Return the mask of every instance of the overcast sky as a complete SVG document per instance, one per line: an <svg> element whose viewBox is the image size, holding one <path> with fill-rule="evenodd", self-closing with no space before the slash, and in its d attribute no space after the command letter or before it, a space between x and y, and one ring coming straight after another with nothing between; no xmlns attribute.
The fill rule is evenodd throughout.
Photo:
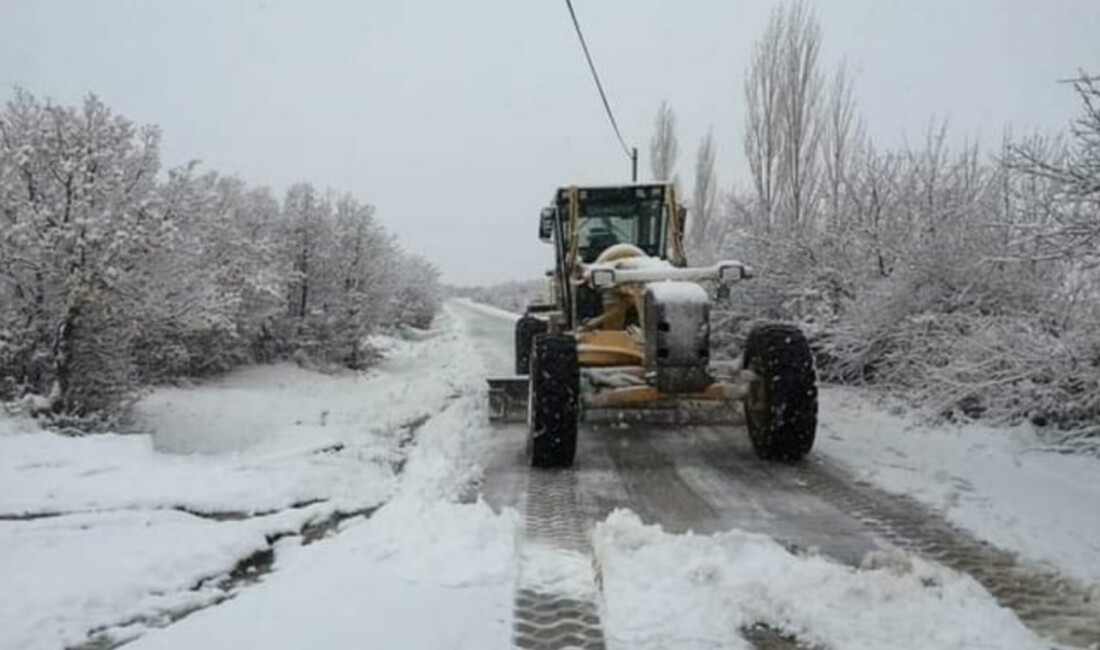
<svg viewBox="0 0 1100 650"><path fill-rule="evenodd" d="M6 100L14 84L58 102L75 103L90 91L136 122L161 125L166 166L200 158L205 166L281 192L298 179L349 192L378 206L379 216L408 249L434 260L450 283L471 284L540 276L552 252L536 240L537 212L559 184L628 182L630 166L609 129L562 0L190 1L0 0L0 95ZM1082 68L1100 73L1100 0L820 0L812 3L822 24L826 65L845 59L855 76L857 96L871 136L886 146L920 138L931 117L948 118L954 135L997 139L1009 123L1018 132L1060 130L1077 110L1072 92L1054 82ZM744 181L741 151L742 78L751 49L775 3L767 0L574 0L624 136L642 150L642 176L648 177L645 150L660 100L670 100L680 121L680 174L687 182L697 142L711 125L719 141L719 179L722 186Z"/></svg>

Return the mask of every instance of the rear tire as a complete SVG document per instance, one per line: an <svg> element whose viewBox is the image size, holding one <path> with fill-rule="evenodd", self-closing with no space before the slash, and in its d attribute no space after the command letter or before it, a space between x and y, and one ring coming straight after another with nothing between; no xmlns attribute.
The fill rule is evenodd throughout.
<svg viewBox="0 0 1100 650"><path fill-rule="evenodd" d="M530 392L528 417L529 425L527 452L530 465L540 468L563 468L573 465L576 450L579 413L579 370L576 339L568 335L540 334L533 339L529 380Z"/></svg>
<svg viewBox="0 0 1100 650"><path fill-rule="evenodd" d="M804 335L797 327L779 324L767 324L756 328L749 334L744 353L744 367L756 374L745 402L746 422L750 438L757 456L763 459L793 462L802 459L813 447L817 422L817 391L812 353Z"/></svg>
<svg viewBox="0 0 1100 650"><path fill-rule="evenodd" d="M547 332L547 322L525 314L515 324L515 374L524 375L530 371L530 359L534 336Z"/></svg>

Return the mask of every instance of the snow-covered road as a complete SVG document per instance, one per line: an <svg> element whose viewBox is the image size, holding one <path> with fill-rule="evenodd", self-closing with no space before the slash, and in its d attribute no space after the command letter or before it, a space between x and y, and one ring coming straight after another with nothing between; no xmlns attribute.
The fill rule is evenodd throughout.
<svg viewBox="0 0 1100 650"><path fill-rule="evenodd" d="M1019 431L924 429L850 391L824 390L820 444L808 462L794 468L758 462L741 429L584 427L575 471L533 473L523 464L524 428L487 425L484 377L511 371L512 315L487 307L452 301L432 333L386 341L388 360L366 375L325 376L285 364L247 369L205 386L155 391L140 407L146 426L156 433L71 439L36 430L31 422L0 419L0 649L83 647L185 648L218 647L432 648L581 647L632 648L1050 648L1052 639L1079 648L1100 639L1097 599L1100 463L1024 451L1030 441ZM1043 480L1079 471L1079 480ZM1038 508L1044 498L1060 507Z"/></svg>
<svg viewBox="0 0 1100 650"><path fill-rule="evenodd" d="M669 428L585 425L571 479L577 517L595 529L595 560L607 567L617 548L602 536L639 538L680 548L668 568L695 571L687 549L717 553L724 543L778 545L797 568L789 585L777 578L741 586L755 596L784 603L779 609L746 616L744 607L731 609L727 601L745 594L702 592L700 599L669 597L686 589L664 590L652 603L632 597L669 578L634 565L622 574L629 586L622 589L603 577L602 605L608 642L626 647L736 647L729 631L761 624L795 634L801 643L840 647L1027 647L1016 616L1049 638L1083 647L1100 639L1100 611L1095 604L1093 581L1100 558L1097 536L1100 514L1088 499L1100 496L1095 460L1050 455L1021 458L1010 447L1026 444L1021 434L977 428L931 431L875 406L853 390L825 388L822 403L822 439L815 454L798 468L758 462L742 429L714 427ZM828 596L832 616L843 622L827 634L810 569L800 563L813 559L831 567L903 567L909 579L925 571L944 572L920 581L959 588L951 597L940 591L935 599L958 598L951 609L930 608L914 619L931 593L921 588L889 597L908 611L900 613L883 604ZM487 467L484 491L489 503L519 507L538 495L524 489L523 425L502 426ZM510 375L513 316L483 306L461 303L456 306L479 350L497 374ZM1022 482L1060 506L1036 510L1033 500L1014 498ZM1078 481L1041 481L1041 476L1091 468L1093 475ZM994 541L1024 539L1001 552L982 541L991 536ZM946 509L940 500L944 491L960 484L970 491L960 495L956 489ZM722 602L727 611L711 621L697 612L710 610ZM1001 604L1011 605L1018 616L988 605L990 591ZM903 496L891 495L855 475L873 479ZM837 581L876 579L858 571ZM935 619L935 634L920 627ZM913 491L925 504L903 495ZM740 569L757 574L751 563ZM967 457L984 465L967 466ZM896 490L899 479L910 489ZM860 593L876 592L864 584ZM1016 552L1029 560L1017 563Z"/></svg>

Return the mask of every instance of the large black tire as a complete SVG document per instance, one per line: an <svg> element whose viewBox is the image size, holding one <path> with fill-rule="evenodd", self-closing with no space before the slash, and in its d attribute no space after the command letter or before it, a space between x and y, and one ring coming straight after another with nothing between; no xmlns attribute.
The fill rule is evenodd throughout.
<svg viewBox="0 0 1100 650"><path fill-rule="evenodd" d="M532 466L542 468L563 468L573 465L576 449L579 414L579 370L576 339L568 335L540 334L534 337L531 355L529 389L527 457Z"/></svg>
<svg viewBox="0 0 1100 650"><path fill-rule="evenodd" d="M812 353L804 335L797 327L780 324L768 324L756 327L747 338L744 354L744 367L756 374L745 402L746 424L756 454L762 459L792 462L800 460L811 450L815 437L817 422L817 391Z"/></svg>
<svg viewBox="0 0 1100 650"><path fill-rule="evenodd" d="M534 336L547 332L547 322L528 315L524 315L515 324L515 371L517 375L526 375L530 369L530 358Z"/></svg>

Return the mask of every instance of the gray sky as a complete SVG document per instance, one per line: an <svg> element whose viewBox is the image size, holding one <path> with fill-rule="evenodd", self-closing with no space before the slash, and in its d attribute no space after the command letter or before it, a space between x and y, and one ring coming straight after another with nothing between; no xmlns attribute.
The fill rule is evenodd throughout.
<svg viewBox="0 0 1100 650"><path fill-rule="evenodd" d="M201 158L206 167L281 191L299 179L349 192L378 206L380 217L408 249L434 260L450 283L471 284L540 276L552 252L536 239L537 213L558 184L629 181L629 164L613 138L561 0L399 1L184 1L0 0L0 97L6 99L15 83L58 102L77 103L85 92L96 92L113 108L138 122L162 126L166 166ZM884 146L919 139L933 116L949 119L954 135L997 139L1008 123L1018 132L1060 130L1077 110L1072 92L1053 82L1082 68L1100 73L1100 0L819 0L813 3L823 27L825 63L846 59L855 78L857 96L871 135ZM744 181L741 143L743 71L774 2L767 0L574 0L624 136L641 150L643 177L649 176L645 158L654 115L662 98L672 102L680 126L680 174L687 182L698 139L713 125L719 144L719 184Z"/></svg>

